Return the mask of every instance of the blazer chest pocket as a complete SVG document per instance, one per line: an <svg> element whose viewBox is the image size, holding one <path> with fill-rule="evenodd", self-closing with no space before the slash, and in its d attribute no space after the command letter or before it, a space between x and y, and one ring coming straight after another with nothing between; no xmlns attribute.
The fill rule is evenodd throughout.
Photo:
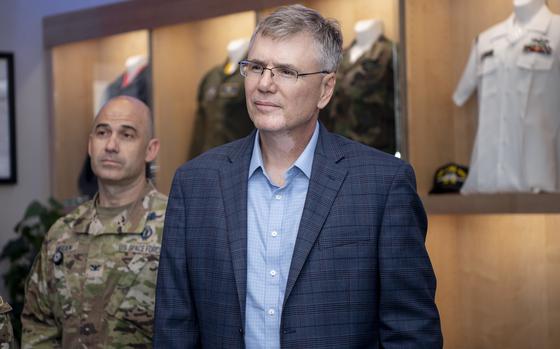
<svg viewBox="0 0 560 349"><path fill-rule="evenodd" d="M371 227L334 227L322 231L318 240L319 249L327 249L335 247L343 246L368 242L371 238Z"/></svg>

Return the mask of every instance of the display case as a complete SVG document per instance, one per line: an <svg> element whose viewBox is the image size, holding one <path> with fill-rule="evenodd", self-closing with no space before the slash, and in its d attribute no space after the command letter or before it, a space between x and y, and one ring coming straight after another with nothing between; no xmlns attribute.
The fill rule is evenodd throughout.
<svg viewBox="0 0 560 349"><path fill-rule="evenodd" d="M86 163L88 135L91 128L93 119L106 96L111 84L116 83L119 78L127 69L126 65L127 61L136 57L149 57L149 33L146 29L132 32L61 45L51 48L52 64L53 113L52 146L53 174L53 194L60 199L68 199L78 196L78 187L80 176L88 167ZM88 182L95 184L95 178Z"/></svg>
<svg viewBox="0 0 560 349"><path fill-rule="evenodd" d="M167 194L175 170L192 156L193 141L201 135L196 133L195 126L201 82L210 70L223 64L227 56L226 46L233 40L240 38L250 38L258 18L271 12L278 6L289 4L293 1L246 1L236 5L228 4L224 1L214 1L214 6L192 10L196 3L184 1L172 1L157 9L153 3L140 1L134 4L111 5L92 10L50 17L45 20L45 41L51 50L53 96L53 192L55 197L65 200L80 195L77 184L84 165L89 128L107 81L117 78L125 68L126 59L141 54L149 58L152 107L156 134L160 140L161 146L155 169L155 181L159 190ZM400 75L400 9L398 0L350 0L343 2L331 0L310 0L303 3L340 22L347 48L354 38L354 26L357 21L368 19L382 20L384 34L393 44L394 55L391 62L396 88L392 95L396 128L393 132L400 152L406 156L406 127L402 89L398 89ZM137 20L127 25L116 21L117 16L127 11L138 16ZM107 34L132 28L137 29L144 20L144 29L112 35ZM102 22L112 24L95 32L94 24ZM79 33L84 37L96 37L89 40L79 40Z"/></svg>
<svg viewBox="0 0 560 349"><path fill-rule="evenodd" d="M512 0L502 0L489 3L481 0L471 1L453 1L431 0L425 2L409 0L406 4L406 33L408 120L409 159L414 165L417 175L419 192L429 212L435 214L460 213L464 214L483 213L560 213L560 194L521 194L429 195L436 169L446 163L454 162L469 165L477 127L477 96L471 97L466 105L460 108L453 104L452 96L467 62L472 44L479 33L508 18L513 9ZM548 6L553 12L560 13L560 2L556 0L548 0Z"/></svg>

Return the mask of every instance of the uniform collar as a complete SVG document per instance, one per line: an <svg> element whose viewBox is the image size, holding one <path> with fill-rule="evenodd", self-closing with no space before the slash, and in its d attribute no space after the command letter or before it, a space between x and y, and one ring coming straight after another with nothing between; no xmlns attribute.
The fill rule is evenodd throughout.
<svg viewBox="0 0 560 349"><path fill-rule="evenodd" d="M73 231L77 233L85 233L93 235L97 235L105 233L139 233L138 229L144 226L146 221L146 214L151 208L147 206L149 202L145 200L152 192L156 190L152 183L148 181L140 196L130 207L130 208L115 218L115 229L110 231L105 231L105 228L96 216L96 210L98 199L98 192L94 198L85 204L85 210L76 218Z"/></svg>
<svg viewBox="0 0 560 349"><path fill-rule="evenodd" d="M352 47L356 44L355 38L351 43L349 47L343 51L343 61L341 65L344 67L357 65L365 60L378 60L383 52L383 45L388 41L386 37L382 34L372 45L369 49L364 52L354 63L350 63L350 51Z"/></svg>
<svg viewBox="0 0 560 349"><path fill-rule="evenodd" d="M549 30L553 15L550 11L547 6L543 6L543 7L529 22L525 27L527 32L537 32L541 34L546 34ZM504 25L499 26L494 32L490 39L493 39L507 35L513 37L515 29L514 26L515 14L511 14L508 19L504 23Z"/></svg>
<svg viewBox="0 0 560 349"><path fill-rule="evenodd" d="M545 35L548 32L552 18L552 14L546 5L541 8L541 9L530 21L527 25L526 28L531 31L535 31ZM513 26L513 17L511 23Z"/></svg>

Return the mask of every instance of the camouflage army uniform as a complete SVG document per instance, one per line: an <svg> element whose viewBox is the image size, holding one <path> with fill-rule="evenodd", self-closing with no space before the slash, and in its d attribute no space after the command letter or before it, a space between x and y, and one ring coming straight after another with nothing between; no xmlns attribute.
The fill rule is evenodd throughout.
<svg viewBox="0 0 560 349"><path fill-rule="evenodd" d="M392 154L396 152L395 116L394 105L394 80L392 55L393 43L384 37L380 37L376 43L354 63L350 63L349 54L349 49L344 51L343 58L337 74L337 80L334 93L330 103L320 114L320 118L328 129L349 138Z"/></svg>
<svg viewBox="0 0 560 349"><path fill-rule="evenodd" d="M102 212L96 205L97 196L58 221L52 226L35 261L27 282L25 304L22 316L23 331L22 340L23 348L121 348L125 347L150 348L152 343L153 317L155 302L155 288L167 198L149 184L140 199L103 224L98 212Z"/></svg>
<svg viewBox="0 0 560 349"><path fill-rule="evenodd" d="M0 296L0 349L10 349L15 348L13 331L11 323L10 315L9 314L12 309L10 305L4 302Z"/></svg>
<svg viewBox="0 0 560 349"><path fill-rule="evenodd" d="M244 80L238 69L231 75L225 73L225 65L221 65L210 70L204 77L199 86L198 97L198 105L195 122L195 129L190 154L190 159L212 148L246 136L251 132L254 126L247 112L244 87Z"/></svg>

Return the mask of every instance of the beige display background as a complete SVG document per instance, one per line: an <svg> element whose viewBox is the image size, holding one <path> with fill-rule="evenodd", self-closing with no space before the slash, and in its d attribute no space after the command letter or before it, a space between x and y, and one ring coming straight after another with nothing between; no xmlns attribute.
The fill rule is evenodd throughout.
<svg viewBox="0 0 560 349"><path fill-rule="evenodd" d="M227 57L226 47L230 41L239 38L250 37L255 27L256 18L255 13L251 11L200 21L155 29L152 33L153 82L154 90L154 113L156 117L156 132L161 142L161 149L157 160L159 167L157 175L157 187L166 194L169 190L174 172L179 166L187 161L192 140L197 102L198 86L203 76L213 67L224 63Z"/></svg>
<svg viewBox="0 0 560 349"><path fill-rule="evenodd" d="M53 162L54 173L53 180L53 197L60 199L68 199L78 196L78 178L87 154L87 148L88 136L94 115L94 91L93 82L97 80L112 81L125 71L125 60L132 55L143 55L148 56L149 33L144 30L117 35L54 47L51 52L52 66L52 80L54 119L52 132Z"/></svg>

